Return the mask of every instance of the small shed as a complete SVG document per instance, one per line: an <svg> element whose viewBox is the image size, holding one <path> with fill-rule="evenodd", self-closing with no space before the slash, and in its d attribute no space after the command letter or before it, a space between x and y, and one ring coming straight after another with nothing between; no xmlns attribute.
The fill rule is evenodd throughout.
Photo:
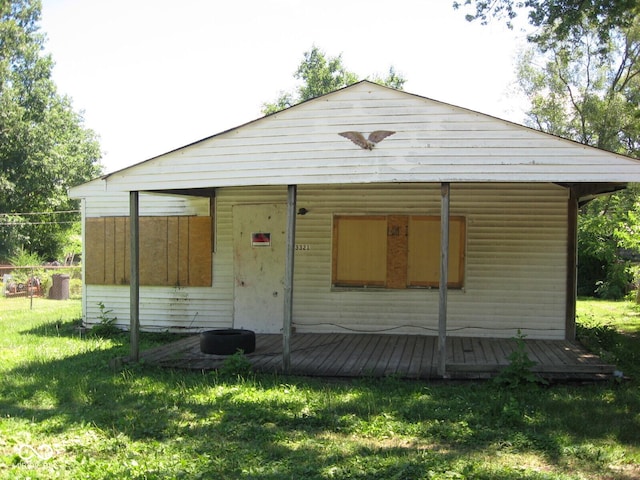
<svg viewBox="0 0 640 480"><path fill-rule="evenodd" d="M433 335L443 339L448 336L507 338L521 333L535 339L568 339L575 335L577 205L640 180L640 162L453 105L363 81L72 188L71 197L82 199L84 278L83 317L88 326L98 321L100 301L133 331L139 329L193 332L218 328L248 328L260 333L282 333L285 345L294 333L352 332Z"/></svg>

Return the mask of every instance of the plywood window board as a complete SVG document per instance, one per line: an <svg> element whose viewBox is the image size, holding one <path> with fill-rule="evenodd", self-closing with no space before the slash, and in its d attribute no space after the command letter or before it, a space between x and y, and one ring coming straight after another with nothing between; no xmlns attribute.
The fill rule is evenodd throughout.
<svg viewBox="0 0 640 480"><path fill-rule="evenodd" d="M106 280L105 273L105 264L106 258L105 253L105 249L107 242L105 232L105 226L106 218L89 218L85 224L85 247L84 264L85 280L87 284L105 284Z"/></svg>
<svg viewBox="0 0 640 480"><path fill-rule="evenodd" d="M386 257L387 245L387 238L386 233L387 221L385 216L338 216L334 218L333 271L334 284L341 285L372 286L382 286L386 285L387 269Z"/></svg>
<svg viewBox="0 0 640 480"><path fill-rule="evenodd" d="M407 282L408 286L438 287L440 276L440 252L441 238L440 217L432 216L413 216L409 218L408 253L408 273ZM462 288L464 279L464 261L466 237L465 221L464 217L455 217L451 216L449 222L449 247L448 284L449 288Z"/></svg>
<svg viewBox="0 0 640 480"><path fill-rule="evenodd" d="M140 217L140 285L191 286L210 286L212 281L211 261L212 257L212 217L186 217L160 216L156 217ZM85 230L85 279L87 284L111 285L116 284L128 284L130 272L129 217L101 217L86 219Z"/></svg>

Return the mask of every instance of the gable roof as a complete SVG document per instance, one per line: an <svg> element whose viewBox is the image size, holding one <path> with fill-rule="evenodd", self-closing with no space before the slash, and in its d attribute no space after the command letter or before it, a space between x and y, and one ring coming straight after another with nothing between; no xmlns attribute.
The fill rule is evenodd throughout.
<svg viewBox="0 0 640 480"><path fill-rule="evenodd" d="M262 185L400 182L608 182L615 183L640 182L640 161L567 140L487 115L366 81L361 82L248 123L102 177L105 189L114 191L183 189ZM361 148L340 134L346 131L362 132L365 136L376 129L396 132L370 149ZM85 189L80 186L71 190L73 196L82 197Z"/></svg>

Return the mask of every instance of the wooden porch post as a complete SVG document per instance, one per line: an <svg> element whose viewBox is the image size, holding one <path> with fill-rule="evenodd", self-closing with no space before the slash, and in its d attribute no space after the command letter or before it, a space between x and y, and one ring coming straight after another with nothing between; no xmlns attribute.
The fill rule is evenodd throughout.
<svg viewBox="0 0 640 480"><path fill-rule="evenodd" d="M139 262L139 191L131 191L130 194L130 257L130 361L135 362L139 362Z"/></svg>
<svg viewBox="0 0 640 480"><path fill-rule="evenodd" d="M285 266L284 293L285 293L284 304L283 333L283 368L284 372L290 371L290 342L292 323L293 301L294 265L295 251L296 206L297 189L296 185L288 185L287 210L286 250Z"/></svg>
<svg viewBox="0 0 640 480"><path fill-rule="evenodd" d="M437 372L440 377L446 377L446 346L447 314L448 273L449 245L449 225L450 203L450 184L444 181L441 185L441 256L440 271L439 292L438 353Z"/></svg>
<svg viewBox="0 0 640 480"><path fill-rule="evenodd" d="M578 213L578 200L577 195L572 187L569 191L567 223L568 221L567 242L567 272L565 337L566 340L574 340L576 332L576 324L575 320L576 312L577 282L577 271Z"/></svg>

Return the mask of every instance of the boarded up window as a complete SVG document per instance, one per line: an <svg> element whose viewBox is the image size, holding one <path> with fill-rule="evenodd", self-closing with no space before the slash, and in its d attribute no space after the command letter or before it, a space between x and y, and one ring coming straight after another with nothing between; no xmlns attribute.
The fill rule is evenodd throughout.
<svg viewBox="0 0 640 480"><path fill-rule="evenodd" d="M212 281L211 263L212 253L211 235L212 223L211 217L140 217L140 285L195 286L210 286ZM87 284L111 285L129 283L130 270L129 217L86 218L85 235L85 279Z"/></svg>
<svg viewBox="0 0 640 480"><path fill-rule="evenodd" d="M439 286L440 268L440 217L430 216L413 216L392 215L388 216L334 216L332 282L336 286L382 286L388 288L426 287L435 287ZM462 288L464 284L464 262L466 238L465 221L463 217L450 217L450 228L448 286L452 288Z"/></svg>
<svg viewBox="0 0 640 480"><path fill-rule="evenodd" d="M352 216L339 216L334 218L334 237L333 272L334 284L341 285L376 286L384 286L386 282L387 219L383 216L368 216L364 217Z"/></svg>
<svg viewBox="0 0 640 480"><path fill-rule="evenodd" d="M423 217L409 217L408 242L408 286L419 286L438 287L440 276L440 250L441 222L440 217ZM461 288L463 284L465 240L465 223L463 217L450 217L449 228L449 252L448 275L448 286L454 288Z"/></svg>

